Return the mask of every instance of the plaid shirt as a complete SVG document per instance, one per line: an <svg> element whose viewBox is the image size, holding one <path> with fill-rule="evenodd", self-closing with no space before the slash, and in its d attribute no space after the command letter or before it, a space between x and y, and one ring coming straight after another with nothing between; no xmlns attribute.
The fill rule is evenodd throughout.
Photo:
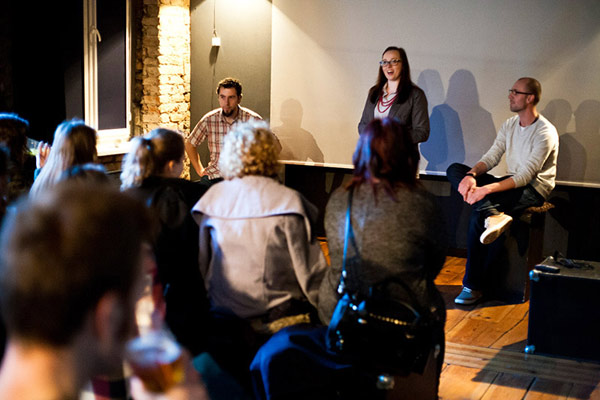
<svg viewBox="0 0 600 400"><path fill-rule="evenodd" d="M206 139L208 139L208 146L210 154L210 160L205 170L209 179L221 178L221 174L218 167L218 163L223 142L224 137L235 123L240 122L245 122L251 119L262 119L260 115L244 107L238 106L238 112L236 120L231 124L227 122L222 114L222 108L216 109L204 115L186 139L190 143L196 146L200 144Z"/></svg>

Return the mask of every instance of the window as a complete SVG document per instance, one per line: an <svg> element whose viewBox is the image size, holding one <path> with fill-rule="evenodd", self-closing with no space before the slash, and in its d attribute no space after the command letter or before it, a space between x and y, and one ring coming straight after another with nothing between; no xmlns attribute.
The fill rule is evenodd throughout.
<svg viewBox="0 0 600 400"><path fill-rule="evenodd" d="M131 113L130 108L131 56L130 1L108 1L84 0L84 109L86 123L98 130L98 155L125 153L130 136Z"/></svg>

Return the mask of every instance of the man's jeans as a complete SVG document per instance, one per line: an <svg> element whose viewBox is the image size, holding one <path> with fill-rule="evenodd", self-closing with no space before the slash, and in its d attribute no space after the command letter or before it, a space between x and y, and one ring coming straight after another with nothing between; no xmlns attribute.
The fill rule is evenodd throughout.
<svg viewBox="0 0 600 400"><path fill-rule="evenodd" d="M504 212L516 218L527 208L531 206L539 206L544 203L544 199L530 184L526 186L490 194L472 205L472 210L467 238L467 259L465 275L463 279L463 285L474 290L482 290L485 279L486 271L499 252L502 245L501 241L496 241L488 245L480 243L480 237L485 229L484 225L486 217ZM464 177L471 168L462 164L454 163L447 168L447 179L456 190ZM487 173L476 178L477 186L481 186L503 180L508 177L497 178Z"/></svg>

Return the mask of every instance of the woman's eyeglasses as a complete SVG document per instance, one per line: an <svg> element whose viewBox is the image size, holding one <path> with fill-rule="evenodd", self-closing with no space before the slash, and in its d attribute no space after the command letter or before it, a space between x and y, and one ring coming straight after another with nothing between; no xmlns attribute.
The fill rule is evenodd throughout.
<svg viewBox="0 0 600 400"><path fill-rule="evenodd" d="M395 59L391 60L388 60L390 61L384 60L383 60L378 63L382 66L385 66L390 65L395 66L401 63L401 60Z"/></svg>

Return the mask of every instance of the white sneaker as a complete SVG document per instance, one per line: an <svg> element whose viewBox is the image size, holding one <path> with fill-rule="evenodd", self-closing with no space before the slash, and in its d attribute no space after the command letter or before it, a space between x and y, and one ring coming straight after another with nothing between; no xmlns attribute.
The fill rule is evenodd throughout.
<svg viewBox="0 0 600 400"><path fill-rule="evenodd" d="M471 305L476 303L483 297L482 292L470 289L467 287L463 287L461 293L455 298L454 303L462 305Z"/></svg>
<svg viewBox="0 0 600 400"><path fill-rule="evenodd" d="M486 218L485 222L485 226L486 230L481 234L480 239L481 243L485 244L489 244L496 240L499 236L507 230L512 222L513 218L506 214L502 213L498 215L493 215Z"/></svg>

